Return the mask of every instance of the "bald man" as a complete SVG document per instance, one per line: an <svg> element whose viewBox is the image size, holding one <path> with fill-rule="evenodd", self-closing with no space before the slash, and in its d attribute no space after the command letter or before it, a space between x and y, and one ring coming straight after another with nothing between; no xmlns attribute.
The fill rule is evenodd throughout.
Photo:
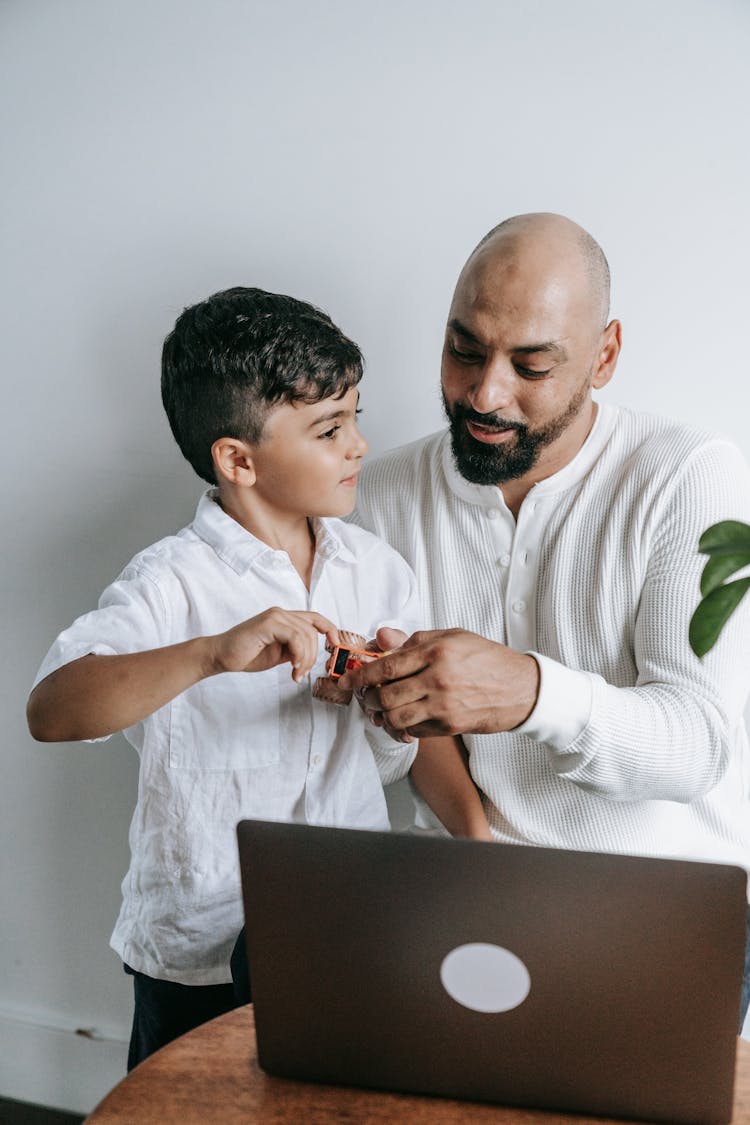
<svg viewBox="0 0 750 1125"><path fill-rule="evenodd" d="M374 720L406 738L462 733L493 836L498 841L575 849L684 857L737 863L750 871L750 758L743 720L750 663L750 601L732 618L716 648L701 661L689 649L686 628L699 596L699 535L722 518L750 521L750 473L737 449L721 437L596 401L592 395L612 379L621 347L621 325L609 317L609 270L602 250L586 231L562 216L535 213L504 221L479 243L460 274L448 316L440 380L449 429L374 460L361 473L357 518L399 550L417 573L426 625L397 651L347 678ZM392 757L389 780L411 773L419 789L420 758L415 741L408 753ZM397 645L404 637L382 630L381 647ZM750 1000L746 979L742 1015Z"/></svg>

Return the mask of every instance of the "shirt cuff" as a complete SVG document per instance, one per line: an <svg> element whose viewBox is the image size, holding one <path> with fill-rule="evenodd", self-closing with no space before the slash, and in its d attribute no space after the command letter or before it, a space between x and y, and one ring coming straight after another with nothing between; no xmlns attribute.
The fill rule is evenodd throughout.
<svg viewBox="0 0 750 1125"><path fill-rule="evenodd" d="M593 685L590 673L570 669L548 657L529 651L539 667L540 683L536 705L526 721L514 729L514 733L524 734L538 742L546 744L559 751L563 751L575 741L589 723L591 715L593 695Z"/></svg>
<svg viewBox="0 0 750 1125"><path fill-rule="evenodd" d="M98 643L89 644L83 643L73 644L55 644L45 658L36 676L32 686L32 690L45 678L66 665L87 655L118 655L117 651L110 646ZM106 741L113 735L110 734L94 738L82 739L79 742L92 744Z"/></svg>
<svg viewBox="0 0 750 1125"><path fill-rule="evenodd" d="M62 644L56 643L49 651L38 671L32 685L32 690L45 678L66 665L87 655L118 655L118 651L107 644L78 642L76 643Z"/></svg>

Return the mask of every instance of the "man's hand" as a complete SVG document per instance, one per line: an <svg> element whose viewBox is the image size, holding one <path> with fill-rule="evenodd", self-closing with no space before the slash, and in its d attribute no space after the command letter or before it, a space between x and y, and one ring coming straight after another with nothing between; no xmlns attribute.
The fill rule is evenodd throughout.
<svg viewBox="0 0 750 1125"><path fill-rule="evenodd" d="M454 629L443 631L424 631L413 634L399 649L343 677L339 684L354 690L366 711L396 739L404 740L405 735L420 737L450 734L501 732L512 729L526 720L535 706L539 688L539 668L534 658L467 631ZM394 638L392 630L380 630L377 639L381 648L387 648Z"/></svg>
<svg viewBox="0 0 750 1125"><path fill-rule="evenodd" d="M318 636L323 633L332 645L338 644L338 630L332 623L318 613L307 611L291 611L273 607L211 639L213 643L211 657L213 672L256 672L265 670L285 662L291 663L293 679L298 682L310 672L318 656Z"/></svg>

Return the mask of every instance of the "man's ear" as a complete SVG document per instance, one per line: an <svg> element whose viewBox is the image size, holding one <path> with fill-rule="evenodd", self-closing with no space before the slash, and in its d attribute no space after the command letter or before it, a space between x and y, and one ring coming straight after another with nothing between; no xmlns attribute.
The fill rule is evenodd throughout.
<svg viewBox="0 0 750 1125"><path fill-rule="evenodd" d="M250 487L255 483L256 475L252 454L252 447L247 443L235 438L223 437L216 440L212 446L211 451L217 480L224 480L235 485L243 487Z"/></svg>
<svg viewBox="0 0 750 1125"><path fill-rule="evenodd" d="M592 386L597 389L606 385L612 379L621 348L622 336L621 323L617 320L612 320L602 332L592 380Z"/></svg>

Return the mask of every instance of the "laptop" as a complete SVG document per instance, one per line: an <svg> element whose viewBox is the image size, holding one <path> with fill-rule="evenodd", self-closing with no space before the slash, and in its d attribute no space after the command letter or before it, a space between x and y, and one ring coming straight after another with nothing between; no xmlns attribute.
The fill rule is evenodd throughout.
<svg viewBox="0 0 750 1125"><path fill-rule="evenodd" d="M259 1062L266 1073L287 1078L598 1115L686 1123L723 1125L730 1120L745 936L747 873L734 866L257 821L243 821L237 826Z"/></svg>

